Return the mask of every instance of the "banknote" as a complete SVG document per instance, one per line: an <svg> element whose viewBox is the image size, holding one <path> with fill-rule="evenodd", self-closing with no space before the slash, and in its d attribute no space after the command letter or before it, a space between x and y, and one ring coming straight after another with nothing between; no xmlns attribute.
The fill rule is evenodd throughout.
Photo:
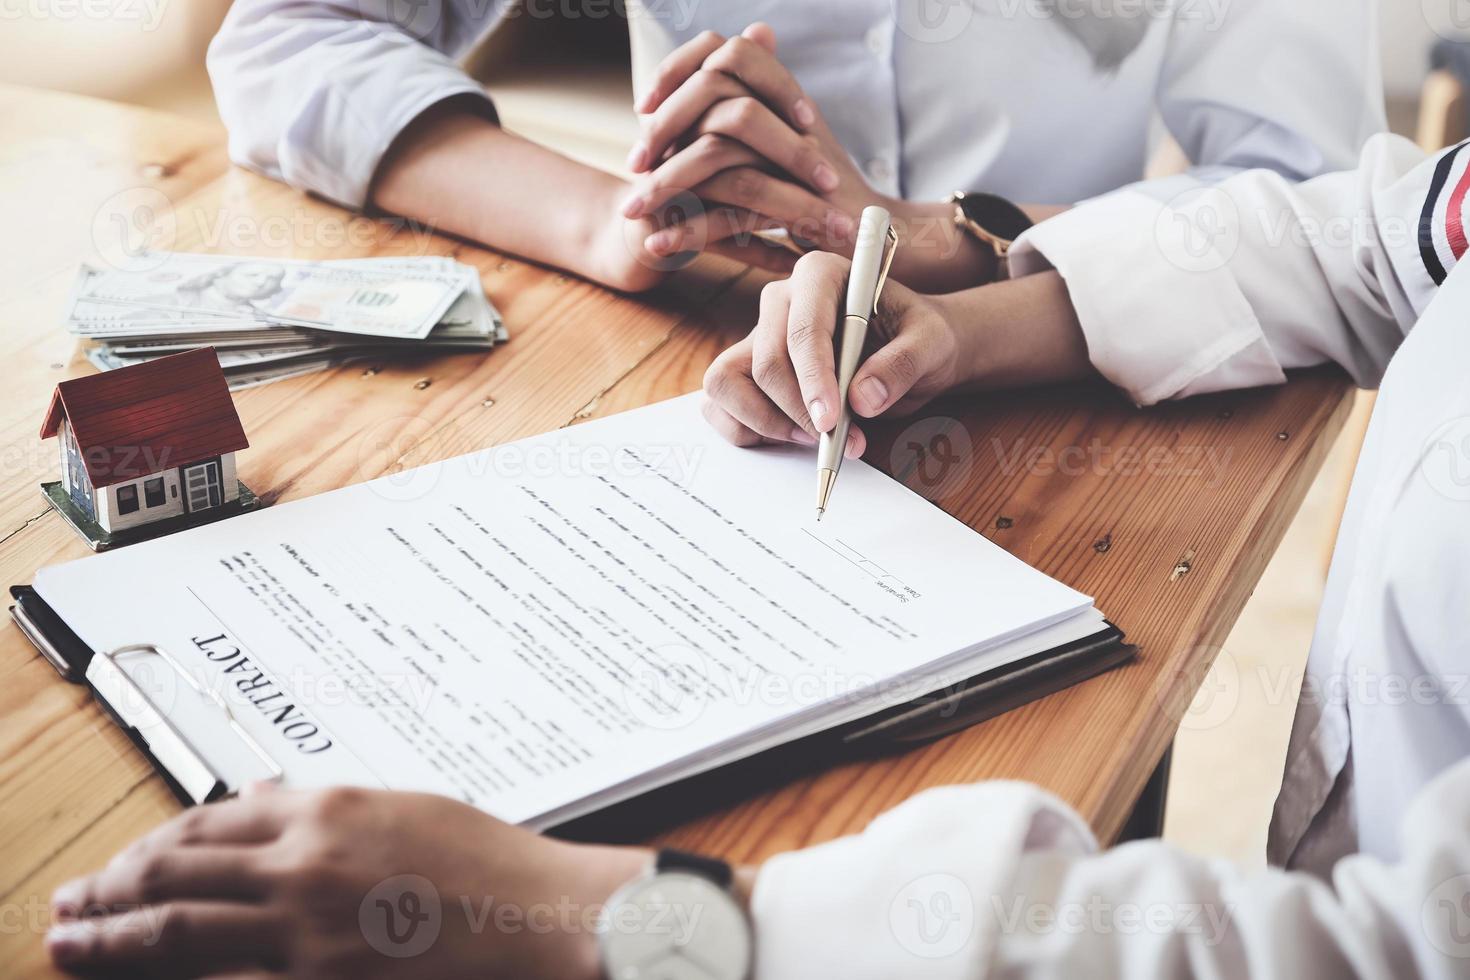
<svg viewBox="0 0 1470 980"><path fill-rule="evenodd" d="M304 263L172 254L130 269L81 268L67 304L64 327L87 344L86 357L105 371L202 346L214 346L232 388L257 385L368 358L385 360L412 351L483 351L509 339L505 321L486 295L477 270L445 256L351 259ZM307 302L322 305L354 289L358 295L330 309L347 311L344 319L327 322L302 315ZM421 322L407 328L403 314L425 315L438 314L425 332ZM366 293L375 290L382 294L382 307Z"/></svg>
<svg viewBox="0 0 1470 980"><path fill-rule="evenodd" d="M160 261L155 257L142 258L136 268L83 267L73 291L73 306L96 301L148 311L201 314L316 328L369 336L423 339L471 284L473 270L434 261L412 267L245 258L175 253ZM78 318L83 320L96 309L82 309Z"/></svg>

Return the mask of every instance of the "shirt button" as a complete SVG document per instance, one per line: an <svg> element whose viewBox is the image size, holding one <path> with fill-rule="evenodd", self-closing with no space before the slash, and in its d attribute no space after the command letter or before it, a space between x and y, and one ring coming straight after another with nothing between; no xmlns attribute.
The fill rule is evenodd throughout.
<svg viewBox="0 0 1470 980"><path fill-rule="evenodd" d="M867 165L867 170L869 175L873 180L883 182L889 180L892 175L892 169L886 160L878 158L869 161Z"/></svg>
<svg viewBox="0 0 1470 980"><path fill-rule="evenodd" d="M871 53L880 57L884 56L887 46L887 32L884 24L878 24L868 30L865 36L865 44Z"/></svg>

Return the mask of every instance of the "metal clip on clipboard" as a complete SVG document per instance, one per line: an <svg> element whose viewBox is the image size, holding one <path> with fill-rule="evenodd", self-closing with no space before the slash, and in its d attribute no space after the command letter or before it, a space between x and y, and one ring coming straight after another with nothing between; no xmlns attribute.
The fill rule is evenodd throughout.
<svg viewBox="0 0 1470 980"><path fill-rule="evenodd" d="M152 644L137 644L95 653L86 669L85 678L101 702L136 743L147 752L169 780L173 789L188 802L205 803L236 794L224 778L117 661L130 655L149 654L160 659L198 695L220 709L233 732L265 766L269 774L263 781L281 782L285 770L237 720L228 704L218 692L204 686L166 649Z"/></svg>
<svg viewBox="0 0 1470 980"><path fill-rule="evenodd" d="M9 590L14 603L9 610L18 627L66 681L87 686L97 702L150 761L178 799L186 805L205 803L233 795L236 791L162 708L152 699L118 661L137 654L158 658L193 691L206 707L218 711L243 746L262 763L266 773L262 781L279 782L284 778L283 768L236 719L229 705L219 693L203 686L170 652L154 644L127 645L111 651L95 652L28 586L14 586Z"/></svg>

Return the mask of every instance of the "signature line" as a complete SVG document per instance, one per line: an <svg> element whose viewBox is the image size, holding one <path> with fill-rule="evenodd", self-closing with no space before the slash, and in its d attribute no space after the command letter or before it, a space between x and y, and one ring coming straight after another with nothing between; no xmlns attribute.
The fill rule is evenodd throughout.
<svg viewBox="0 0 1470 980"><path fill-rule="evenodd" d="M810 529L802 528L802 532L827 549L876 579L891 578L908 588L906 584L847 544L839 539L837 543L857 557L852 557L815 535ZM873 569L877 569L880 574L874 574Z"/></svg>

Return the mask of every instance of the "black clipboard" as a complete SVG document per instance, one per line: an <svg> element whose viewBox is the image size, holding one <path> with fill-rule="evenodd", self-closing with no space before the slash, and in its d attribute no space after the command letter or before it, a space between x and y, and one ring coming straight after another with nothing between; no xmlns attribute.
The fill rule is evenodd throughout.
<svg viewBox="0 0 1470 980"><path fill-rule="evenodd" d="M648 792L556 828L559 837L613 840L646 836L652 828L722 806L777 783L841 762L899 752L930 742L1077 684L1131 661L1137 653L1117 627L1107 622L1101 631L829 730L802 738ZM30 586L12 586L10 612L19 629L65 680L86 686L108 714L159 772L175 796L185 805L205 804L229 795L235 790L161 713L140 727L137 704L125 709L98 679L93 660L131 651L154 650L173 667L173 660L147 644L100 654L88 647ZM235 723L224 701L214 698L233 729L271 767L280 770L262 747Z"/></svg>
<svg viewBox="0 0 1470 980"><path fill-rule="evenodd" d="M218 694L205 689L163 649L144 643L105 652L94 651L28 586L12 586L11 614L19 629L66 681L86 686L109 717L117 724L160 774L176 798L186 805L205 804L230 795L235 790L193 743L129 676L116 660L127 655L150 655L159 659L204 700L213 704L230 731L264 764L265 778L279 780L284 772L263 746L238 723L227 703Z"/></svg>

